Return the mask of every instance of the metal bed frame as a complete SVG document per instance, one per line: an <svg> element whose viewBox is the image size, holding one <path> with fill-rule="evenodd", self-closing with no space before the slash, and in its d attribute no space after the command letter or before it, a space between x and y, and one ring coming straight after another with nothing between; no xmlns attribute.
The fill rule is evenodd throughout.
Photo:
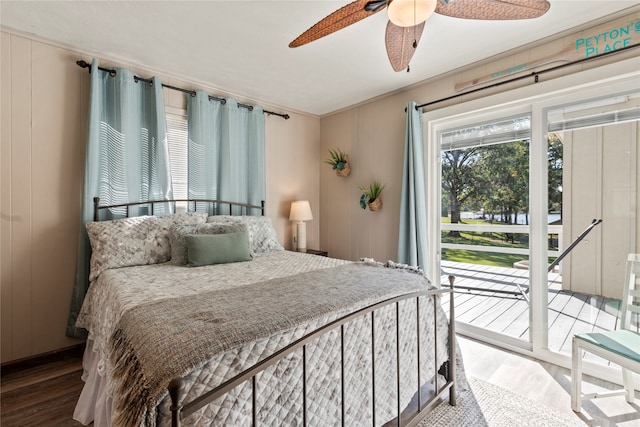
<svg viewBox="0 0 640 427"><path fill-rule="evenodd" d="M302 372L303 426L307 425L307 419L306 346L314 340L339 328L340 332L341 382L341 402L342 426L345 427L345 404L344 329L346 324L360 317L371 316L371 348L372 366L371 373L373 426L376 426L375 409L376 405L375 382L375 319L376 311L395 304L396 322L395 334L396 342L395 356L397 365L396 386L398 396L397 419L385 425L414 427L438 404L445 393L449 391L449 404L456 406L456 360L454 298L454 276L449 276L450 289L439 289L412 293L398 296L366 307L337 319L307 334L218 386L189 402L185 402L184 383L182 378L174 378L167 387L171 399L172 427L180 427L182 420L225 394L237 386L247 381L251 381L252 389L252 425L257 426L256 376L295 351L302 351ZM417 364L416 375L418 387L416 391L417 408L402 408L400 398L401 385L400 362L400 301L416 300L416 320ZM420 337L420 299L431 298L434 306L433 326L435 347L433 348L434 372L434 388L425 399L423 388L429 379L423 383L421 368L422 356L428 349L423 349ZM220 206L228 206L230 215L235 205L248 211L259 210L264 217L265 205L264 200L260 206L212 199L180 199L127 203L105 206L100 206L100 198L94 197L94 221L100 221L100 210L125 207L125 214L128 218L132 206L149 206L148 213L153 216L155 204L172 204L175 210L175 202L187 202L195 210L199 203L209 204L214 211ZM440 367L437 366L437 296L449 293L449 322L448 345L449 360ZM442 374L445 379L444 384L439 384L438 374Z"/></svg>
<svg viewBox="0 0 640 427"><path fill-rule="evenodd" d="M265 215L265 202L261 200L261 205L254 205L243 203L232 202L213 199L179 199L163 200L140 202L133 202L100 206L100 197L93 197L94 207L94 221L100 221L100 211L118 208L125 208L125 217L130 217L130 208L136 206L148 206L148 215L154 215L155 205L162 204L172 204L174 213L176 211L176 202L187 203L187 210L192 206L194 211L197 210L197 206L202 203L210 205L211 209L215 212L219 206L228 206L229 210L229 215L233 215L232 211L234 206L242 208L247 212L254 210L260 210L261 217Z"/></svg>

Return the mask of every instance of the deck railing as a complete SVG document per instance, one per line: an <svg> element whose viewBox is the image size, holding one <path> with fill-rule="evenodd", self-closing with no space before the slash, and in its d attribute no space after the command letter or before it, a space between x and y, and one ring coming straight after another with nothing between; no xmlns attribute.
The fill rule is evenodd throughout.
<svg viewBox="0 0 640 427"><path fill-rule="evenodd" d="M510 225L502 224L498 225L482 224L458 224L441 223L441 231L456 231L479 232L507 233L512 234L530 234L530 227L527 225ZM442 243L441 248L499 253L518 254L529 256L529 249L505 246L492 246L446 243ZM562 231L562 225L548 225L548 232L550 235L554 234L558 236L558 250L548 250L549 256L558 256L562 251L563 246Z"/></svg>

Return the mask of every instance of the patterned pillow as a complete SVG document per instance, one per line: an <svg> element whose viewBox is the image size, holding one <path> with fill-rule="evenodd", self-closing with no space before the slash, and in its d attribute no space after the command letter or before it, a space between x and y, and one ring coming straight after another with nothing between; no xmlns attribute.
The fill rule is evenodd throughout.
<svg viewBox="0 0 640 427"><path fill-rule="evenodd" d="M94 281L105 269L150 264L155 255L158 245L156 239L158 224L158 218L153 216L141 216L115 220L87 223L86 226L92 249L91 264L89 280Z"/></svg>
<svg viewBox="0 0 640 427"><path fill-rule="evenodd" d="M169 231L169 237L171 248L171 258L169 263L173 265L186 265L188 261L188 251L185 236L190 235L221 234L243 232L247 232L246 224L240 223L228 223L203 224L191 225L173 225Z"/></svg>
<svg viewBox="0 0 640 427"><path fill-rule="evenodd" d="M155 242L156 246L152 254L151 253L152 258L148 264L163 263L169 261L171 258L171 248L169 236L169 231L172 226L176 224L202 224L206 223L207 213L203 212L185 212L164 216L158 218L159 222Z"/></svg>
<svg viewBox="0 0 640 427"><path fill-rule="evenodd" d="M241 222L247 226L251 248L254 253L259 253L285 250L277 239L276 233L274 229L270 218L265 216L239 216L218 215L214 216L208 216L207 223Z"/></svg>

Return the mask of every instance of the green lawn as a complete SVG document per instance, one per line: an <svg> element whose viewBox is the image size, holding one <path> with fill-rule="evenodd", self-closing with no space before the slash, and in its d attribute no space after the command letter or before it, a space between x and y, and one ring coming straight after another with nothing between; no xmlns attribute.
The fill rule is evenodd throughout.
<svg viewBox="0 0 640 427"><path fill-rule="evenodd" d="M459 232L459 237L452 236L449 231L441 231L441 243L460 244L528 249L528 234L513 234L513 243L507 240L506 233L490 232L469 232L463 231ZM487 252L452 249L442 249L442 260L483 265L498 266L512 268L515 262L528 259L527 255ZM479 219L466 219L460 222L466 224L475 224L488 225L486 221ZM450 218L442 218L442 223L450 223ZM550 258L548 262L552 262L554 258Z"/></svg>
<svg viewBox="0 0 640 427"><path fill-rule="evenodd" d="M442 260L446 260L456 262L485 265L513 268L514 263L528 258L526 255L508 254L489 252L485 252L451 249L442 249Z"/></svg>

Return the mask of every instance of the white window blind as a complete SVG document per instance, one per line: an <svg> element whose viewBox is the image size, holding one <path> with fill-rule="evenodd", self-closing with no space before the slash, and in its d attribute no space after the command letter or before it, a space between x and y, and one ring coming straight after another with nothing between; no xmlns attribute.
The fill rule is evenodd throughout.
<svg viewBox="0 0 640 427"><path fill-rule="evenodd" d="M186 113L172 112L166 114L170 162L174 199L186 199L188 195L188 127ZM177 208L181 207L178 203Z"/></svg>
<svg viewBox="0 0 640 427"><path fill-rule="evenodd" d="M601 126L618 123L640 120L640 92L633 92L625 94L617 95L566 106L549 111L548 116L548 131L553 132L566 131Z"/></svg>
<svg viewBox="0 0 640 427"><path fill-rule="evenodd" d="M493 121L459 129L451 129L444 132L440 135L441 149L447 151L469 148L479 146L497 144L530 139L530 132L531 120L529 116L518 116L497 121Z"/></svg>

